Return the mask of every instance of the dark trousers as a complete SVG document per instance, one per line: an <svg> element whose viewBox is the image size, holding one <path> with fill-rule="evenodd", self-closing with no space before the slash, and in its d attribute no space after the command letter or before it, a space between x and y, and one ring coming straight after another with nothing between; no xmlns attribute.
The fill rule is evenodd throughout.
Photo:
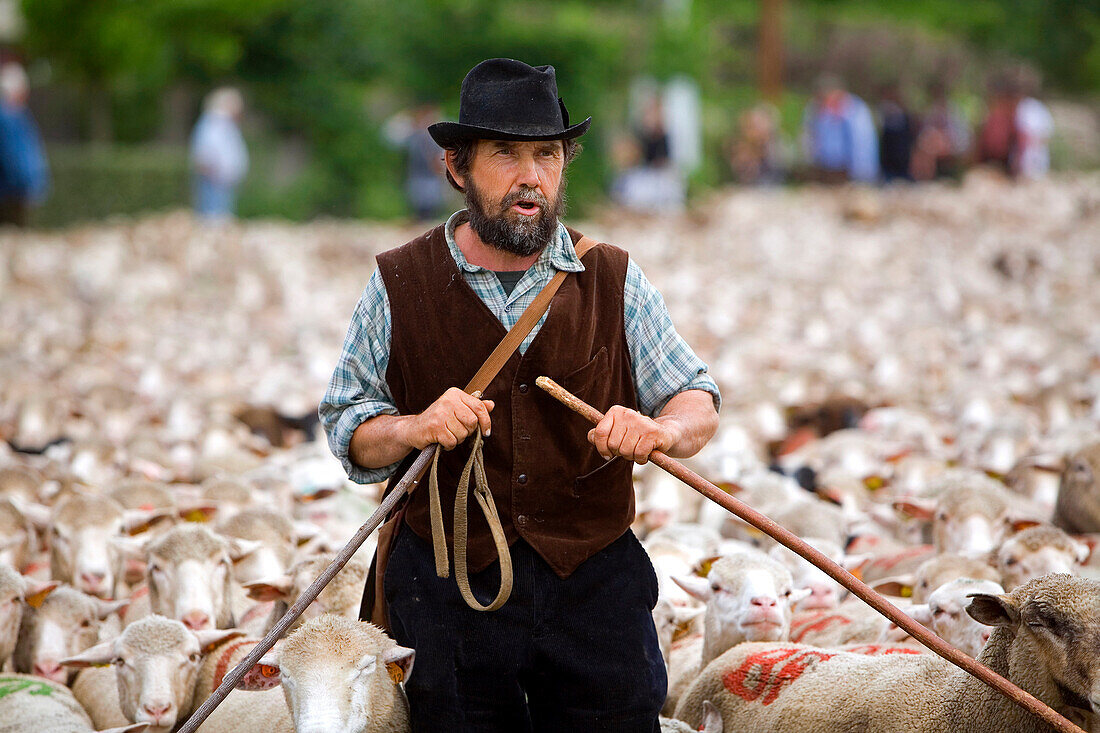
<svg viewBox="0 0 1100 733"><path fill-rule="evenodd" d="M513 595L501 609L493 612L474 612L462 599L454 579L436 577L431 544L403 526L390 556L383 584L395 640L416 651L413 669L405 685L411 708L413 733L588 733L593 732L658 733L657 716L666 696L667 678L651 614L657 598L657 580L647 555L630 530L562 580L528 544L520 539L511 548L514 571ZM471 576L471 587L482 605L492 601L499 584L498 562Z"/></svg>

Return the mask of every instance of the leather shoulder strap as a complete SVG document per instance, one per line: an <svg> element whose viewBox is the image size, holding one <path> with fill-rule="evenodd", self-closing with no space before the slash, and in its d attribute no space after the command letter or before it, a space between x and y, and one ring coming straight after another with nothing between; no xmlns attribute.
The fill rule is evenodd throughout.
<svg viewBox="0 0 1100 733"><path fill-rule="evenodd" d="M483 392L504 365L541 318L557 290L569 273L565 271L558 271L543 288L483 364L465 388L466 393ZM575 245L576 255L580 258L599 243L583 235Z"/></svg>

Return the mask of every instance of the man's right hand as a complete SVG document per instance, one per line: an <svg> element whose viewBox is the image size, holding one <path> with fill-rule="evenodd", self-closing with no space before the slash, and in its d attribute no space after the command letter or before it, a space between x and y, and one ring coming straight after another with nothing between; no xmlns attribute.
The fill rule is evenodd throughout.
<svg viewBox="0 0 1100 733"><path fill-rule="evenodd" d="M489 435L491 427L489 414L495 405L492 400L483 400L467 393L453 386L421 413L401 422L402 442L419 451L436 442L445 450L451 450L460 444L478 428L485 437Z"/></svg>

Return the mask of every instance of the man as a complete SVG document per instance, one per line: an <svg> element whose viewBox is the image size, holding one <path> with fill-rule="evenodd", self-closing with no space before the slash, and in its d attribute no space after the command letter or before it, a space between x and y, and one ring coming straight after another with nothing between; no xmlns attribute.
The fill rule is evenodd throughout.
<svg viewBox="0 0 1100 733"><path fill-rule="evenodd" d="M878 141L872 114L862 99L846 90L838 77L826 73L818 79L815 97L806 108L803 121L803 145L815 178L826 183L839 183L850 181L875 184L879 176L879 162Z"/></svg>
<svg viewBox="0 0 1100 733"><path fill-rule="evenodd" d="M27 106L29 87L27 76L22 66L15 62L9 62L0 67L0 224L13 224L20 227L27 226L30 207L43 202L49 186L49 171L38 130Z"/></svg>
<svg viewBox="0 0 1100 733"><path fill-rule="evenodd" d="M191 160L194 171L194 204L197 215L210 219L224 219L234 216L237 188L247 172L249 163L247 148L238 125L243 113L244 105L240 92L234 88L224 87L211 92L205 102L205 109L195 126L191 141Z"/></svg>
<svg viewBox="0 0 1100 733"><path fill-rule="evenodd" d="M354 314L341 358L319 411L333 450L355 481L368 482L403 475L416 450L440 443L439 484L445 519L449 520L458 477L472 449L463 442L477 430L484 436L485 472L507 541L515 579L511 597L499 610L484 613L467 606L453 580L436 575L427 487L413 492L385 569L384 590L394 637L417 652L415 667L407 682L413 731L656 731L667 680L650 612L658 595L653 567L628 526L633 517L632 461L644 463L654 448L679 457L696 453L716 431L719 394L702 363L675 332L661 298L622 249L599 244L579 260L573 246L580 236L557 221L564 208L565 169L591 119L571 126L551 67L493 58L476 66L462 82L459 123L436 123L429 131L445 152L448 181L465 195L467 209L401 248L383 253ZM482 401L453 386L466 383L555 271L570 272L539 323L488 387ZM471 589L481 604L494 597L502 576L486 520L471 512L468 548ZM607 414L594 429L534 386L536 376L548 375ZM452 523L446 522L446 549L453 549Z"/></svg>

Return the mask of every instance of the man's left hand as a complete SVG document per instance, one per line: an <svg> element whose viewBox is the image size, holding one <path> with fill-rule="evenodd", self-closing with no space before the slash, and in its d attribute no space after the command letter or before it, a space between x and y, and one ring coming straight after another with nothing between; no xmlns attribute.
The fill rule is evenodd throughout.
<svg viewBox="0 0 1100 733"><path fill-rule="evenodd" d="M588 434L588 439L602 456L609 459L617 455L643 465L648 462L650 455L654 449L666 452L680 440L680 430L677 422L662 418L655 420L645 416L638 412L621 406L613 406L607 412L602 420Z"/></svg>

